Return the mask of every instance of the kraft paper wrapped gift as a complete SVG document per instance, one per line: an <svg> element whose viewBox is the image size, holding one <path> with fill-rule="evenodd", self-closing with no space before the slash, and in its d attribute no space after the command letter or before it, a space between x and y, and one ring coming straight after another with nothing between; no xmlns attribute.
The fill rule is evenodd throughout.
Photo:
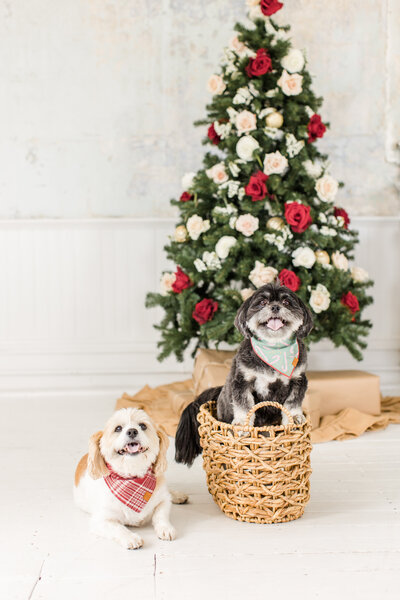
<svg viewBox="0 0 400 600"><path fill-rule="evenodd" d="M199 349L196 355L193 374L194 392L196 396L205 390L211 387L222 386L225 382L230 369L233 358L237 352L231 351L225 351L205 349Z"/></svg>
<svg viewBox="0 0 400 600"><path fill-rule="evenodd" d="M380 381L379 377L367 372L355 370L336 370L334 371L308 371L307 374L309 385L308 390L312 393L316 392L320 397L320 409L321 417L328 415L334 415L347 408L353 408L363 413L374 415L379 415L381 412L381 404Z"/></svg>

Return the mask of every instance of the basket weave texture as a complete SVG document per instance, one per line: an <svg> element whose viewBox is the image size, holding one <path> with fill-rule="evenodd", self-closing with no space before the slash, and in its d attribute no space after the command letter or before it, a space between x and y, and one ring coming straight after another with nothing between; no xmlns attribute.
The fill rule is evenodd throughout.
<svg viewBox="0 0 400 600"><path fill-rule="evenodd" d="M311 472L310 455L312 447L310 439L311 424L308 417L303 424L295 424L289 412L280 404L273 402L262 402L255 405L248 413L245 425L236 426L218 421L216 417L216 402L210 402L203 405L198 414L200 441L203 451L203 465L206 472L208 490L221 510L228 516L236 520L259 523L276 523L293 520L302 516L310 495L310 476ZM263 406L274 406L287 414L290 423L285 426L253 427L249 425L250 419L254 412Z"/></svg>

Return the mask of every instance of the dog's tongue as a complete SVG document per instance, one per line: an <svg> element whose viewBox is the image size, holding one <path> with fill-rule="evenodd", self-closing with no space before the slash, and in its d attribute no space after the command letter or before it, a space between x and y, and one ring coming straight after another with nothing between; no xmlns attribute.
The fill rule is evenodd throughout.
<svg viewBox="0 0 400 600"><path fill-rule="evenodd" d="M138 452L141 447L139 443L131 443L126 446L126 451L131 454Z"/></svg>
<svg viewBox="0 0 400 600"><path fill-rule="evenodd" d="M276 318L272 318L274 319L270 319L267 324L267 327L275 331L279 330L282 326L283 328L283 323L280 319Z"/></svg>

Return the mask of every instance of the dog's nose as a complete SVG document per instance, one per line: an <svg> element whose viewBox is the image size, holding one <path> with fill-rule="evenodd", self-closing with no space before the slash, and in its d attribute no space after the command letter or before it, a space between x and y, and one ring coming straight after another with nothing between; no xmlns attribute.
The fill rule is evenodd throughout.
<svg viewBox="0 0 400 600"><path fill-rule="evenodd" d="M126 431L127 435L128 436L132 438L136 436L138 432L138 430L134 428L132 428Z"/></svg>
<svg viewBox="0 0 400 600"><path fill-rule="evenodd" d="M279 305L272 305L271 308L272 312L276 313L279 312L280 308Z"/></svg>

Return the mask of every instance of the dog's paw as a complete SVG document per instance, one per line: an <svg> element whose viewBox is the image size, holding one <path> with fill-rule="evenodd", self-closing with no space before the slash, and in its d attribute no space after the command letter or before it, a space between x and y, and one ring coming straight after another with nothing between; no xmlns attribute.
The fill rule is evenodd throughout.
<svg viewBox="0 0 400 600"><path fill-rule="evenodd" d="M137 549L141 548L143 545L143 540L139 535L132 533L123 537L123 539L119 540L121 545L130 550Z"/></svg>
<svg viewBox="0 0 400 600"><path fill-rule="evenodd" d="M183 493L172 490L170 491L172 503L180 505L188 502L188 495L187 495Z"/></svg>
<svg viewBox="0 0 400 600"><path fill-rule="evenodd" d="M156 533L159 539L163 540L170 541L174 540L176 537L176 531L174 527L170 524L164 524L156 527Z"/></svg>
<svg viewBox="0 0 400 600"><path fill-rule="evenodd" d="M295 415L294 414L293 419L295 424L301 424L305 422L306 420L306 418L303 413L300 413Z"/></svg>
<svg viewBox="0 0 400 600"><path fill-rule="evenodd" d="M306 419L303 413L300 408L300 410L296 410L295 412L290 411L293 419L294 424L300 424L304 423ZM285 414L287 413L283 413L282 416L282 425L285 426L289 425L289 417Z"/></svg>

